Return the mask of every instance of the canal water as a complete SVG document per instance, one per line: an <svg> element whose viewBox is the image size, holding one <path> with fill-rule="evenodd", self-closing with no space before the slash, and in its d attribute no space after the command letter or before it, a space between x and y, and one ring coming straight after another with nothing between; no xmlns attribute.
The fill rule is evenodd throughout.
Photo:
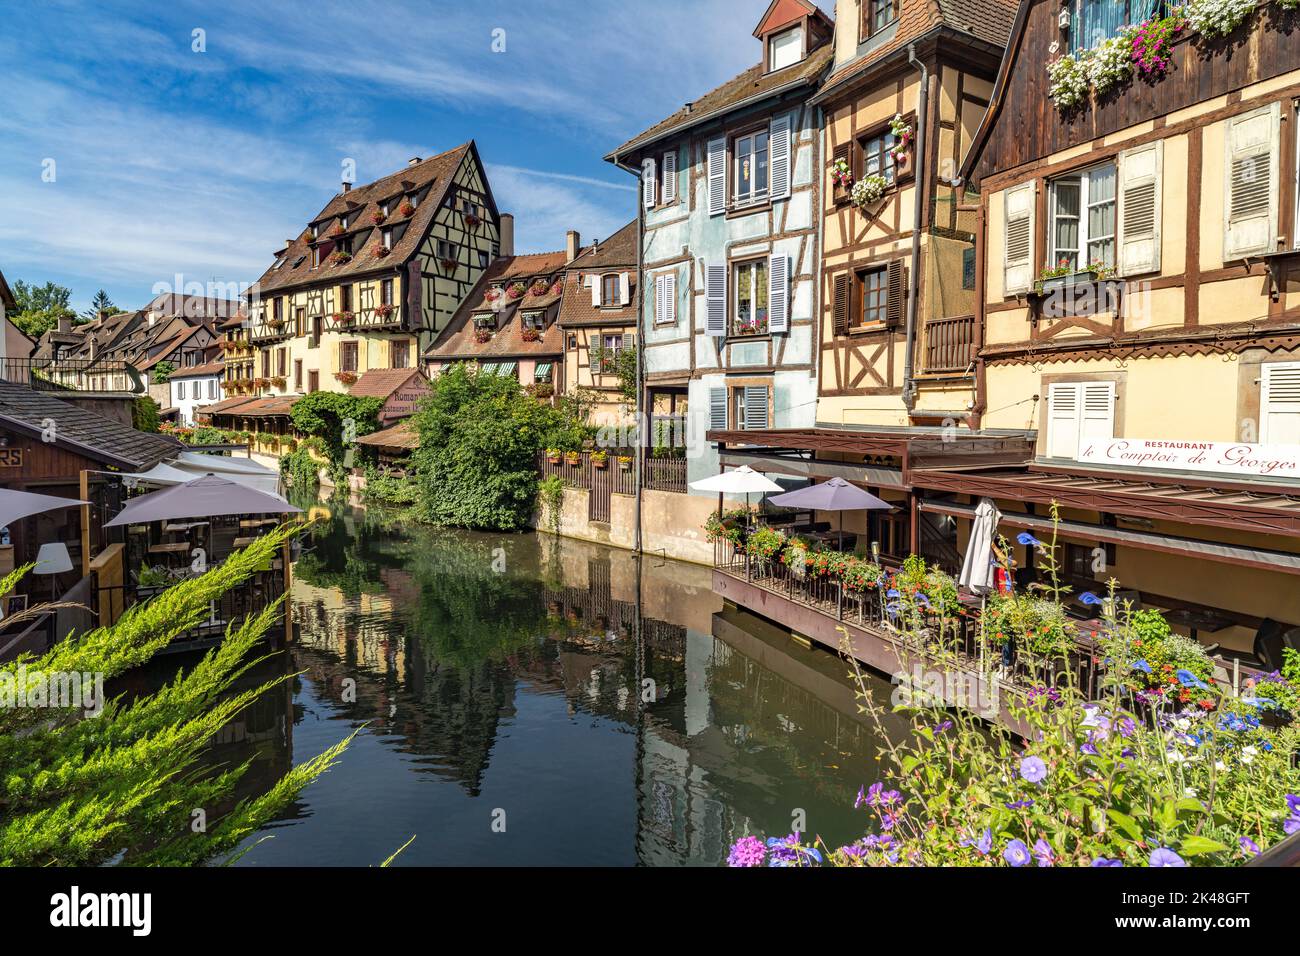
<svg viewBox="0 0 1300 956"><path fill-rule="evenodd" d="M725 606L710 588L710 570L544 535L496 535L437 530L402 522L380 511L330 505L334 513L305 536L292 594L298 641L247 678L252 683L278 668L300 675L245 713L210 750L215 765L252 761L241 794L261 793L287 770L361 728L342 760L261 833L239 865L377 865L414 836L394 865L719 865L734 840L746 834L785 835L797 818L835 847L862 834L865 817L852 804L875 764L877 731L859 714L844 664L828 652L806 648L763 620ZM877 682L872 692L886 701L889 685Z"/></svg>

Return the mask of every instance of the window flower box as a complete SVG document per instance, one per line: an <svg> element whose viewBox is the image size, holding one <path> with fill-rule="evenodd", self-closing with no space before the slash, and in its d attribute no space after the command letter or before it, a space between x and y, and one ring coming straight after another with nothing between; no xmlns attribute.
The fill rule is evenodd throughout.
<svg viewBox="0 0 1300 956"><path fill-rule="evenodd" d="M540 341L541 337L540 331L534 328L524 328L521 333L522 340L526 342L535 342Z"/></svg>
<svg viewBox="0 0 1300 956"><path fill-rule="evenodd" d="M618 461L621 471L626 472L632 471L634 463L634 458L630 456L619 456Z"/></svg>
<svg viewBox="0 0 1300 956"><path fill-rule="evenodd" d="M283 390L287 384L287 379L283 376L275 376L270 379L271 385L277 389Z"/></svg>
<svg viewBox="0 0 1300 956"><path fill-rule="evenodd" d="M467 229L475 229L480 225L482 221L479 216L473 213L464 213L463 220Z"/></svg>
<svg viewBox="0 0 1300 956"><path fill-rule="evenodd" d="M563 290L563 280L557 279L550 289L550 293L557 296L561 294Z"/></svg>
<svg viewBox="0 0 1300 956"><path fill-rule="evenodd" d="M734 330L737 335L744 336L765 335L768 331L768 323L766 319L752 318L736 324Z"/></svg>
<svg viewBox="0 0 1300 956"><path fill-rule="evenodd" d="M336 380L345 386L349 387L356 384L358 380L358 376L355 372L347 371L341 371L335 374Z"/></svg>
<svg viewBox="0 0 1300 956"><path fill-rule="evenodd" d="M598 450L591 453L590 458L593 467L597 469L603 470L608 467L608 453L602 450Z"/></svg>
<svg viewBox="0 0 1300 956"><path fill-rule="evenodd" d="M415 206L408 201L404 201L399 207L399 212L402 217L410 217L415 211Z"/></svg>
<svg viewBox="0 0 1300 956"><path fill-rule="evenodd" d="M475 342L480 345L486 344L492 340L493 334L492 330L487 328L478 328L475 332Z"/></svg>
<svg viewBox="0 0 1300 956"><path fill-rule="evenodd" d="M336 224L329 230L329 235L332 237L340 237L347 234L347 229L341 224Z"/></svg>
<svg viewBox="0 0 1300 956"><path fill-rule="evenodd" d="M567 464L573 467L579 467L581 464L581 453L574 451L570 451L565 454L565 460Z"/></svg>
<svg viewBox="0 0 1300 956"><path fill-rule="evenodd" d="M395 313L395 307L390 303L384 303L375 307L375 315L381 319L388 319Z"/></svg>
<svg viewBox="0 0 1300 956"><path fill-rule="evenodd" d="M335 250L329 257L330 262L339 265L349 263L352 258L352 254L342 250Z"/></svg>
<svg viewBox="0 0 1300 956"><path fill-rule="evenodd" d="M1099 262L1091 264L1082 270L1078 270L1071 266L1067 260L1062 260L1057 266L1043 270L1035 284L1035 292L1041 295L1046 295L1063 290L1107 280L1114 276L1116 270Z"/></svg>
<svg viewBox="0 0 1300 956"><path fill-rule="evenodd" d="M515 282L508 287L506 291L506 296L512 300L517 300L523 297L526 293L526 286L521 282Z"/></svg>
<svg viewBox="0 0 1300 956"><path fill-rule="evenodd" d="M529 290L529 294L535 297L541 297L547 294L549 288L549 284L545 279L540 279L533 282Z"/></svg>
<svg viewBox="0 0 1300 956"><path fill-rule="evenodd" d="M375 226L383 224L386 220L387 216L382 210L376 210L371 214L370 219Z"/></svg>
<svg viewBox="0 0 1300 956"><path fill-rule="evenodd" d="M270 383L270 378L258 377L253 382L254 387L260 390L269 387Z"/></svg>
<svg viewBox="0 0 1300 956"><path fill-rule="evenodd" d="M391 250L386 247L381 243L376 243L373 248L372 253L372 258L381 259L386 257L390 254Z"/></svg>
<svg viewBox="0 0 1300 956"><path fill-rule="evenodd" d="M341 311L333 313L332 319L336 326L341 327L346 327L352 325L355 321L355 313L351 311Z"/></svg>
<svg viewBox="0 0 1300 956"><path fill-rule="evenodd" d="M864 177L854 184L850 192L850 200L852 204L865 213L869 207L880 201L888 191L891 185L887 178L878 174L872 174Z"/></svg>
<svg viewBox="0 0 1300 956"><path fill-rule="evenodd" d="M562 453L559 449L549 448L546 451L546 457L549 464L560 464Z"/></svg>
<svg viewBox="0 0 1300 956"><path fill-rule="evenodd" d="M503 290L497 287L493 287L488 289L484 294L485 301L489 303L494 303L500 300L503 294Z"/></svg>
<svg viewBox="0 0 1300 956"><path fill-rule="evenodd" d="M270 318L266 323L269 328L276 330L282 329L286 325L286 320L282 318Z"/></svg>

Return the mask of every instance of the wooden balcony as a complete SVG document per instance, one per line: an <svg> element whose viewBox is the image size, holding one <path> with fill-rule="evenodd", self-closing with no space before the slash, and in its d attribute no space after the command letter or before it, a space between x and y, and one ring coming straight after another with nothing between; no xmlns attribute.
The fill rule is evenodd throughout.
<svg viewBox="0 0 1300 956"><path fill-rule="evenodd" d="M931 319L925 324L924 372L928 374L961 374L967 372L975 358L976 319L974 315L947 318Z"/></svg>

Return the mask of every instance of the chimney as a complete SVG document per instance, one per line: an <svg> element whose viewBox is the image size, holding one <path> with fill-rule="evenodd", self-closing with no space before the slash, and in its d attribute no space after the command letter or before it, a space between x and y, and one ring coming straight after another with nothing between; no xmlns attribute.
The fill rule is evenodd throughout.
<svg viewBox="0 0 1300 956"><path fill-rule="evenodd" d="M417 165L422 162L422 157L416 156L408 160L408 167L411 167Z"/></svg>
<svg viewBox="0 0 1300 956"><path fill-rule="evenodd" d="M57 319L57 330L61 333L70 333L72 330L72 316L66 312L60 314Z"/></svg>
<svg viewBox="0 0 1300 956"><path fill-rule="evenodd" d="M568 230L566 238L566 244L567 262L573 262L577 257L581 248L581 241L579 232L575 230Z"/></svg>
<svg viewBox="0 0 1300 956"><path fill-rule="evenodd" d="M345 193L349 192L352 186L352 183L345 180L342 183L342 192Z"/></svg>
<svg viewBox="0 0 1300 956"><path fill-rule="evenodd" d="M514 215L509 213L500 213L500 230L499 255L504 256L514 256Z"/></svg>

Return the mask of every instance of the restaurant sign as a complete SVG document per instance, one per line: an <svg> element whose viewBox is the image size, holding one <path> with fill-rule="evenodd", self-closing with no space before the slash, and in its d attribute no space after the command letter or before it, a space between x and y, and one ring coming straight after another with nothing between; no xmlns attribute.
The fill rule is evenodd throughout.
<svg viewBox="0 0 1300 956"><path fill-rule="evenodd" d="M1104 440L1081 439L1078 460L1083 463L1136 468L1204 472L1228 475L1300 478L1300 445L1278 445L1220 442L1171 441L1122 438Z"/></svg>

